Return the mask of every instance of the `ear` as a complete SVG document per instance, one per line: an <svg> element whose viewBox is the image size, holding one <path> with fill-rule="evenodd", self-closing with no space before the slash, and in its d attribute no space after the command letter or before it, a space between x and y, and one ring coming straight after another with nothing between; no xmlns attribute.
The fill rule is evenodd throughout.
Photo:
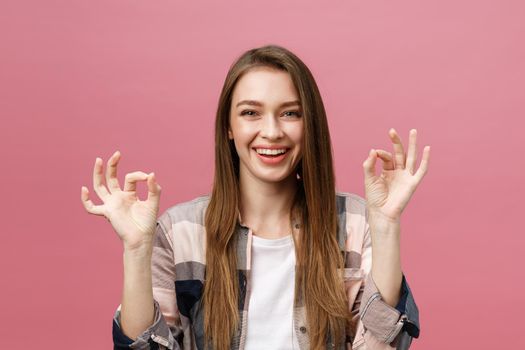
<svg viewBox="0 0 525 350"><path fill-rule="evenodd" d="M232 129L228 129L228 136L231 141L233 138L233 134L231 130Z"/></svg>

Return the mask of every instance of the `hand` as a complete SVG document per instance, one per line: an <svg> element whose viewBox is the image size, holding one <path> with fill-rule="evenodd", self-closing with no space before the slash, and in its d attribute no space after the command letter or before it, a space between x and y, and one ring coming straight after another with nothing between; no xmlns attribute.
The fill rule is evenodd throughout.
<svg viewBox="0 0 525 350"><path fill-rule="evenodd" d="M87 212L91 214L103 216L109 220L119 237L127 248L133 249L141 247L145 244L151 244L155 229L160 197L161 188L156 182L154 173L147 174L141 171L129 173L125 176L124 190L120 188L117 177L117 165L120 158L120 152L116 151L108 161L105 176L106 183L104 185L102 159L96 158L93 174L93 186L96 193L102 201L103 205L94 205L89 198L89 190L83 185L81 189L81 200ZM148 191L148 196L146 201L139 200L136 191L138 181L147 181Z"/></svg>
<svg viewBox="0 0 525 350"><path fill-rule="evenodd" d="M424 147L422 160L419 168L414 172L417 157L416 146L417 131L414 129L410 130L408 151L405 157L402 143L396 131L393 128L389 130L389 135L393 143L394 153L394 158L390 152L382 150L371 150L368 157L363 164L365 179L365 190L368 208L371 215L385 219L398 222L403 211L412 195L426 173L428 168L430 150L430 146ZM383 168L380 176L375 176L375 166L377 157L383 161Z"/></svg>

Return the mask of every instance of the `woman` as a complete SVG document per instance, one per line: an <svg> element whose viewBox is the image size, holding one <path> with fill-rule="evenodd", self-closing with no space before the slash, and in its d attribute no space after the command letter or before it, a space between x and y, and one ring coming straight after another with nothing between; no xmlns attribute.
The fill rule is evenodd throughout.
<svg viewBox="0 0 525 350"><path fill-rule="evenodd" d="M108 161L104 185L102 159L96 158L94 170L94 190L104 203L96 206L89 200L87 188L82 187L82 202L89 213L106 216L124 244L124 284L122 302L115 314L113 328L114 348L165 349L322 349L326 348L375 349L406 349L419 333L418 310L401 270L399 249L400 215L427 170L430 147L425 147L420 167L416 172L416 132L412 129L406 157L400 138L392 128L389 133L394 147L394 156L385 150L372 150L364 163L366 200L354 194L336 192L329 132L323 102L313 77L303 62L291 52L279 46L270 45L246 51L229 69L219 101L215 129L215 174L212 193L172 207L157 218L161 190L153 173L135 172L127 174L122 191L116 176L120 152L115 152ZM137 200L136 184L140 181L147 181L148 197L146 201ZM374 175L377 157L384 162L381 176Z"/></svg>

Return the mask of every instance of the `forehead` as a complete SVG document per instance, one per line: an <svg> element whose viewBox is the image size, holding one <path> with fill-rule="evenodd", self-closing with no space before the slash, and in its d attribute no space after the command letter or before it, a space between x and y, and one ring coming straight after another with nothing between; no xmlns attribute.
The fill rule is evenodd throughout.
<svg viewBox="0 0 525 350"><path fill-rule="evenodd" d="M260 101L269 104L298 99L298 94L289 73L288 72L268 67L255 67L244 73L238 81L234 89L232 97L232 101L238 101L247 99Z"/></svg>

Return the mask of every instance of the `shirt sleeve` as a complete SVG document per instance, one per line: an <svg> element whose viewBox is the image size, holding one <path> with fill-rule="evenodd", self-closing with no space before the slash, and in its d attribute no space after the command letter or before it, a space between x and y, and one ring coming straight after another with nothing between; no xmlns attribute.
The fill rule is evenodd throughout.
<svg viewBox="0 0 525 350"><path fill-rule="evenodd" d="M403 276L402 290L403 290L401 298L395 308L385 302L376 286L371 274L368 274L366 278L360 306L360 317L365 329L365 332L369 332L382 343L390 344L395 349L408 349L413 337L418 339L419 335L419 317L418 310L404 275Z"/></svg>
<svg viewBox="0 0 525 350"><path fill-rule="evenodd" d="M413 338L418 338L420 330L419 321L419 312L412 293L403 273L400 299L397 305L393 307L384 301L376 285L369 268L365 271L366 276L363 282L364 286L359 305L359 314L364 330L364 338L367 343L369 349L388 349L405 350L409 348ZM363 245L363 260L367 260L366 266L370 267L372 250L369 224L365 224L366 230Z"/></svg>
<svg viewBox="0 0 525 350"><path fill-rule="evenodd" d="M120 314L121 304L114 313L112 333L114 346L114 350L131 349L151 350L156 349L164 350L165 349L176 350L181 349L182 339L183 334L175 295L175 271L172 242L170 236L171 228L171 224L168 213L165 213L158 218L155 232L152 259L152 279L154 302L154 323L134 340L125 335L120 326Z"/></svg>

